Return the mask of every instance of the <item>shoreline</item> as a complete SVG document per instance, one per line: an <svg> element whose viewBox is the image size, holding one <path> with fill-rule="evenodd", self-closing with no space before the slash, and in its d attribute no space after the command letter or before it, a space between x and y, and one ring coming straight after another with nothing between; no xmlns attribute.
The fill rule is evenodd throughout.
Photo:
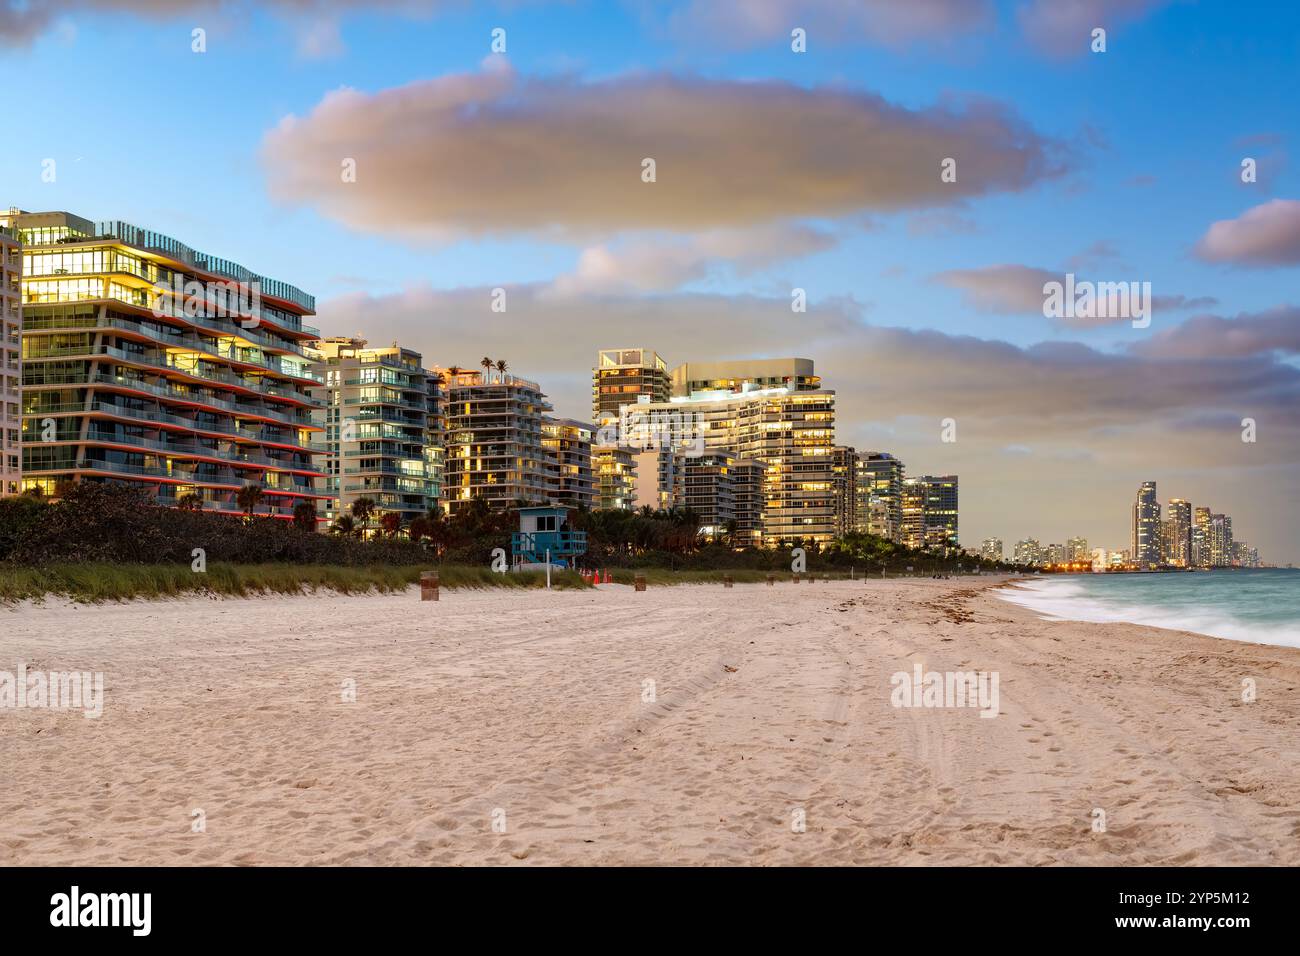
<svg viewBox="0 0 1300 956"><path fill-rule="evenodd" d="M1129 624L1164 631L1192 634L1237 643L1292 648L1300 647L1300 633L1286 623L1256 623L1206 605L1199 607L1164 604L1140 605L1140 596L1131 597L1127 603L1110 594L1061 594L1049 590L1054 579L1023 577L1005 583L999 590L1006 592L1000 599L1011 605L1029 610L1045 622L1061 623ZM1020 599L1011 595L1014 591L1026 596ZM1062 578L1054 583L1064 584L1068 579ZM1041 583L1048 587L1034 587Z"/></svg>
<svg viewBox="0 0 1300 956"><path fill-rule="evenodd" d="M103 717L92 720L70 712L0 710L0 744L20 772L0 798L0 844L15 865L409 864L1290 865L1300 864L1300 757L1292 730L1300 719L1300 651L1128 624L1050 622L995 595L1012 580L985 577L759 585L456 592L431 605L412 593L231 602L191 598L100 606L90 629L82 607L16 608L6 620L12 639L0 668L84 669L105 674ZM973 708L893 707L892 674L921 670L996 672L1000 677L999 714L983 720ZM1256 682L1257 700L1240 700L1243 676ZM191 832L193 811L202 809L207 828ZM345 681L354 681L355 701L339 698ZM1105 813L1106 831L1093 831L1096 810Z"/></svg>

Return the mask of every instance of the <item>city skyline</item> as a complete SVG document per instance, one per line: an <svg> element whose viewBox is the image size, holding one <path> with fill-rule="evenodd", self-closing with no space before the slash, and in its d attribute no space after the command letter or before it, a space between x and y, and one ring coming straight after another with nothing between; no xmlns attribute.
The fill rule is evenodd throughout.
<svg viewBox="0 0 1300 956"><path fill-rule="evenodd" d="M962 539L1125 541L1127 516L1110 505L1155 473L1191 502L1233 500L1237 525L1271 562L1297 562L1299 317L1292 302L1297 178L1286 153L1299 130L1282 90L1268 80L1288 54L1279 24L1159 2L1119 18L1092 4L1110 29L1107 53L1061 49L1046 4L968 4L971 16L873 26L825 3L810 14L806 54L755 21L712 46L685 38L708 4L679 4L650 29L626 8L494 7L417 17L338 4L338 19L311 27L276 3L244 32L203 4L177 3L175 16L86 0L73 18L11 20L1 56L20 75L50 74L67 61L151 58L196 111L222 115L221 134L183 154L134 150L125 105L93 103L71 85L14 102L15 138L0 155L1 204L124 219L223 253L315 293L322 329L410 347L441 366L499 352L546 390L558 418L587 418L591 354L611 344L636 343L697 362L808 354L837 393L837 443L918 463L917 474L963 476ZM1046 319L1034 294L1047 276L1151 281L1155 300L1151 327ZM833 170L809 169L769 134L822 112L848 133ZM501 139L524 144L510 189L480 176ZM420 172L384 166L396 132L415 121L427 134L407 143ZM737 143L711 142L692 104L735 116ZM646 134L626 157L611 145L607 106ZM907 174L951 153L960 163L955 188ZM886 152L861 130L869 119L891 135ZM898 163L869 177L854 154ZM538 117L572 116L571 141ZM338 183L339 161L356 158L357 182ZM657 156L658 182L640 181L643 157ZM558 162L572 147L593 158L591 167ZM507 29L507 53L490 52L494 28ZM807 312L790 312L794 288L806 291ZM191 49L195 25L207 29L205 53ZM495 288L507 292L506 312L490 311ZM1241 181L1244 158L1257 161L1256 181ZM221 106L234 96L250 105L233 116ZM1254 441L1241 441L1247 418L1257 425ZM954 420L956 441L942 441L946 419ZM438 151L455 129L455 154ZM1144 98L1121 95L1140 82Z"/></svg>

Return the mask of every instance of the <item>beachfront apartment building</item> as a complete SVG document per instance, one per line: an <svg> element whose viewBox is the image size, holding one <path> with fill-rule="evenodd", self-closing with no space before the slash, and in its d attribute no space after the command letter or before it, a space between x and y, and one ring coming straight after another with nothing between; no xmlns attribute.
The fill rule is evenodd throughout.
<svg viewBox="0 0 1300 956"><path fill-rule="evenodd" d="M314 299L293 286L195 250L167 236L120 221L95 222L67 212L32 213L10 209L0 220L22 243L22 487L56 496L69 482L124 482L145 489L157 504L183 504L226 513L242 512L235 495L247 485L263 492L254 512L289 519L300 504L316 508L323 476L310 437L321 429L313 419L315 378L303 345L320 334L302 320L314 313Z"/></svg>
<svg viewBox="0 0 1300 956"><path fill-rule="evenodd" d="M592 447L592 468L595 485L596 502L595 507L602 510L633 509L635 500L638 465L637 456L630 450L612 444Z"/></svg>
<svg viewBox="0 0 1300 956"><path fill-rule="evenodd" d="M542 417L542 444L547 454L546 474L547 496L552 501L580 506L589 509L593 507L596 499L592 460L592 445L594 430L590 424L574 420Z"/></svg>
<svg viewBox="0 0 1300 956"><path fill-rule="evenodd" d="M694 445L693 454L717 453L757 462L762 468L760 542L763 547L786 547L796 542L825 544L834 539L836 530L834 459L835 392L822 389L809 359L790 358L689 364L673 369L674 395L670 402L641 405L636 411L644 419L653 422L658 418L683 424L683 434L665 437L659 455L681 452Z"/></svg>
<svg viewBox="0 0 1300 956"><path fill-rule="evenodd" d="M982 559L997 562L1003 561L1004 553L1004 545L1002 540L998 538L987 538L982 541L980 554Z"/></svg>
<svg viewBox="0 0 1300 956"><path fill-rule="evenodd" d="M23 257L16 232L6 227L0 227L0 497L18 494L21 488L21 336L22 294L21 284Z"/></svg>
<svg viewBox="0 0 1300 956"><path fill-rule="evenodd" d="M551 489L548 480L549 454L543 443L543 418L552 408L537 383L505 372L447 369L447 438L444 479L444 503L452 515L477 499L482 499L494 510L506 510L522 502L534 504L548 501Z"/></svg>
<svg viewBox="0 0 1300 956"><path fill-rule="evenodd" d="M958 479L957 475L906 477L902 483L901 506L902 515L901 540L906 546L914 548L930 547L943 549L957 547L959 538Z"/></svg>
<svg viewBox="0 0 1300 956"><path fill-rule="evenodd" d="M1066 544L1067 556L1069 563L1091 563L1092 555L1088 540L1084 537L1070 537Z"/></svg>
<svg viewBox="0 0 1300 956"><path fill-rule="evenodd" d="M673 396L684 398L698 393L715 392L741 393L758 389L783 388L792 391L812 391L821 389L821 380L815 373L813 360L798 358L776 358L770 359L728 360L709 362L688 362L674 368L671 373L671 391Z"/></svg>
<svg viewBox="0 0 1300 956"><path fill-rule="evenodd" d="M659 486L662 491L661 508L689 510L700 518L700 534L735 548L758 546L762 539L762 504L763 466L756 460L739 458L720 452L693 455L666 452L659 455Z"/></svg>
<svg viewBox="0 0 1300 956"><path fill-rule="evenodd" d="M895 542L901 542L902 526L902 488L905 475L903 462L888 452L859 452L857 464L857 508L858 530Z"/></svg>
<svg viewBox="0 0 1300 956"><path fill-rule="evenodd" d="M857 477L858 455L855 449L845 446L835 446L832 455L832 469L835 504L835 532L837 536L842 537L857 531L859 522L857 508L858 499L857 488Z"/></svg>
<svg viewBox="0 0 1300 956"><path fill-rule="evenodd" d="M397 514L403 525L439 506L442 458L437 373L425 371L421 353L397 345L370 347L364 338L332 337L319 340L309 352L313 359L312 371L322 383L313 390L321 405L316 414L323 431L321 447L325 453L325 517L330 520L349 513L357 500L368 499L373 507L371 530L377 527L385 514Z"/></svg>
<svg viewBox="0 0 1300 956"><path fill-rule="evenodd" d="M596 366L592 371L592 421L597 428L618 421L622 406L642 401L653 402L667 401L671 393L671 382L666 362L655 351L645 348L599 349Z"/></svg>

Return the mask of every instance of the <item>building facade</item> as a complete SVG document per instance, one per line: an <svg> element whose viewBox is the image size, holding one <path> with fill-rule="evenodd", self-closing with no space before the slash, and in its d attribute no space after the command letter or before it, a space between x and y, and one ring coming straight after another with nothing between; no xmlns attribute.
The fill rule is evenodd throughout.
<svg viewBox="0 0 1300 956"><path fill-rule="evenodd" d="M549 500L549 454L543 443L543 418L552 408L537 383L504 372L457 370L448 376L447 423L448 432L445 465L444 498L447 510L453 514L479 497L494 510L506 510L521 502L536 504Z"/></svg>
<svg viewBox="0 0 1300 956"><path fill-rule="evenodd" d="M872 451L860 453L857 464L857 512L860 530L897 543L902 540L902 489L904 478L904 464L892 454Z"/></svg>
<svg viewBox="0 0 1300 956"><path fill-rule="evenodd" d="M597 428L618 421L620 407L639 402L666 402L671 394L671 383L667 364L655 351L641 348L599 350L597 365L593 370L592 397L592 421Z"/></svg>
<svg viewBox="0 0 1300 956"><path fill-rule="evenodd" d="M323 405L316 413L324 430L326 517L329 521L349 512L358 500L367 499L373 504L373 528L388 514L396 514L404 524L438 507L441 459L437 426L439 409L429 401L438 397L436 382L432 388L420 354L397 345L371 348L364 339L342 337L319 340L312 352L314 373L323 383L313 391Z"/></svg>
<svg viewBox="0 0 1300 956"><path fill-rule="evenodd" d="M96 223L65 212L33 213L14 211L0 216L0 224L14 231L23 245L22 415L23 487L55 495L70 482L122 481L145 489L157 504L184 504L227 513L242 512L236 497L243 487L256 486L262 494L253 511L289 519L298 505L316 506L323 477L310 437L321 429L312 417L318 401L310 391L317 385L303 344L320 336L302 320L314 313L314 299L296 288L192 249L166 236L118 221Z"/></svg>
<svg viewBox="0 0 1300 956"><path fill-rule="evenodd" d="M761 540L764 547L785 547L799 542L827 544L835 538L836 508L833 463L835 396L829 389L753 388L743 391L704 391L660 405L644 406L647 415L676 414L692 421L702 450L757 462L762 468ZM681 449L660 451L661 456Z"/></svg>
<svg viewBox="0 0 1300 956"><path fill-rule="evenodd" d="M1132 526L1130 546L1131 559L1139 569L1153 568L1160 564L1160 529L1161 511L1157 497L1156 482L1148 481L1141 484L1132 508Z"/></svg>
<svg viewBox="0 0 1300 956"><path fill-rule="evenodd" d="M999 562L1003 560L1004 550L1003 540L996 538L989 538L982 541L981 548L981 558L990 561Z"/></svg>
<svg viewBox="0 0 1300 956"><path fill-rule="evenodd" d="M1019 566L1033 566L1041 564L1043 560L1043 553L1039 542L1032 538L1018 541L1014 547L1013 556L1014 563Z"/></svg>
<svg viewBox="0 0 1300 956"><path fill-rule="evenodd" d="M0 497L18 494L21 489L21 365L22 291L21 284L23 259L16 232L0 226Z"/></svg>
<svg viewBox="0 0 1300 956"><path fill-rule="evenodd" d="M958 477L954 475L942 476L924 476L904 479L902 490L902 543L913 548L944 548L957 547L959 542Z"/></svg>
<svg viewBox="0 0 1300 956"><path fill-rule="evenodd" d="M821 389L821 380L815 373L813 360L798 358L777 358L773 359L729 360L711 362L689 362L676 367L671 372L672 396L684 397L703 392L727 392L738 393L757 389L784 388L793 391L811 391Z"/></svg>
<svg viewBox="0 0 1300 956"><path fill-rule="evenodd" d="M1193 566L1192 551L1193 507L1189 501L1178 498L1171 498L1168 503L1168 516L1166 520L1168 527L1164 557L1164 563L1172 567L1186 568Z"/></svg>
<svg viewBox="0 0 1300 956"><path fill-rule="evenodd" d="M858 455L855 449L845 446L835 446L832 455L832 476L835 501L835 532L840 538L858 531L859 521L857 510L857 475Z"/></svg>
<svg viewBox="0 0 1300 956"><path fill-rule="evenodd" d="M552 501L568 503L591 509L596 499L592 460L593 427L589 424L568 419L544 417L542 424L542 444L547 453L547 495Z"/></svg>
<svg viewBox="0 0 1300 956"><path fill-rule="evenodd" d="M595 484L596 507L602 510L630 510L634 508L637 474L637 458L631 451L614 445L592 447L592 467Z"/></svg>
<svg viewBox="0 0 1300 956"><path fill-rule="evenodd" d="M1204 568L1211 566L1210 553L1210 533L1211 509L1207 507L1194 507L1193 512L1192 541L1192 562L1195 567Z"/></svg>

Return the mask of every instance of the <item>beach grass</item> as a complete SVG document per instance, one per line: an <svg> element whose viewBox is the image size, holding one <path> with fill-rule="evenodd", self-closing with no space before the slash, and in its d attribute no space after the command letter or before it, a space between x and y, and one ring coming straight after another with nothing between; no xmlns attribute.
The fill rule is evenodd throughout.
<svg viewBox="0 0 1300 956"><path fill-rule="evenodd" d="M0 566L0 602L7 603L57 596L88 603L210 594L240 597L273 594L295 594L325 590L346 594L391 593L419 583L422 570L437 570L441 588L533 588L546 586L544 571L499 574L485 567L448 565L408 566L347 566L276 564L237 564L214 562L201 574L184 565L126 565L102 563L60 564L37 568ZM589 586L575 572L552 573L553 588L581 588Z"/></svg>

